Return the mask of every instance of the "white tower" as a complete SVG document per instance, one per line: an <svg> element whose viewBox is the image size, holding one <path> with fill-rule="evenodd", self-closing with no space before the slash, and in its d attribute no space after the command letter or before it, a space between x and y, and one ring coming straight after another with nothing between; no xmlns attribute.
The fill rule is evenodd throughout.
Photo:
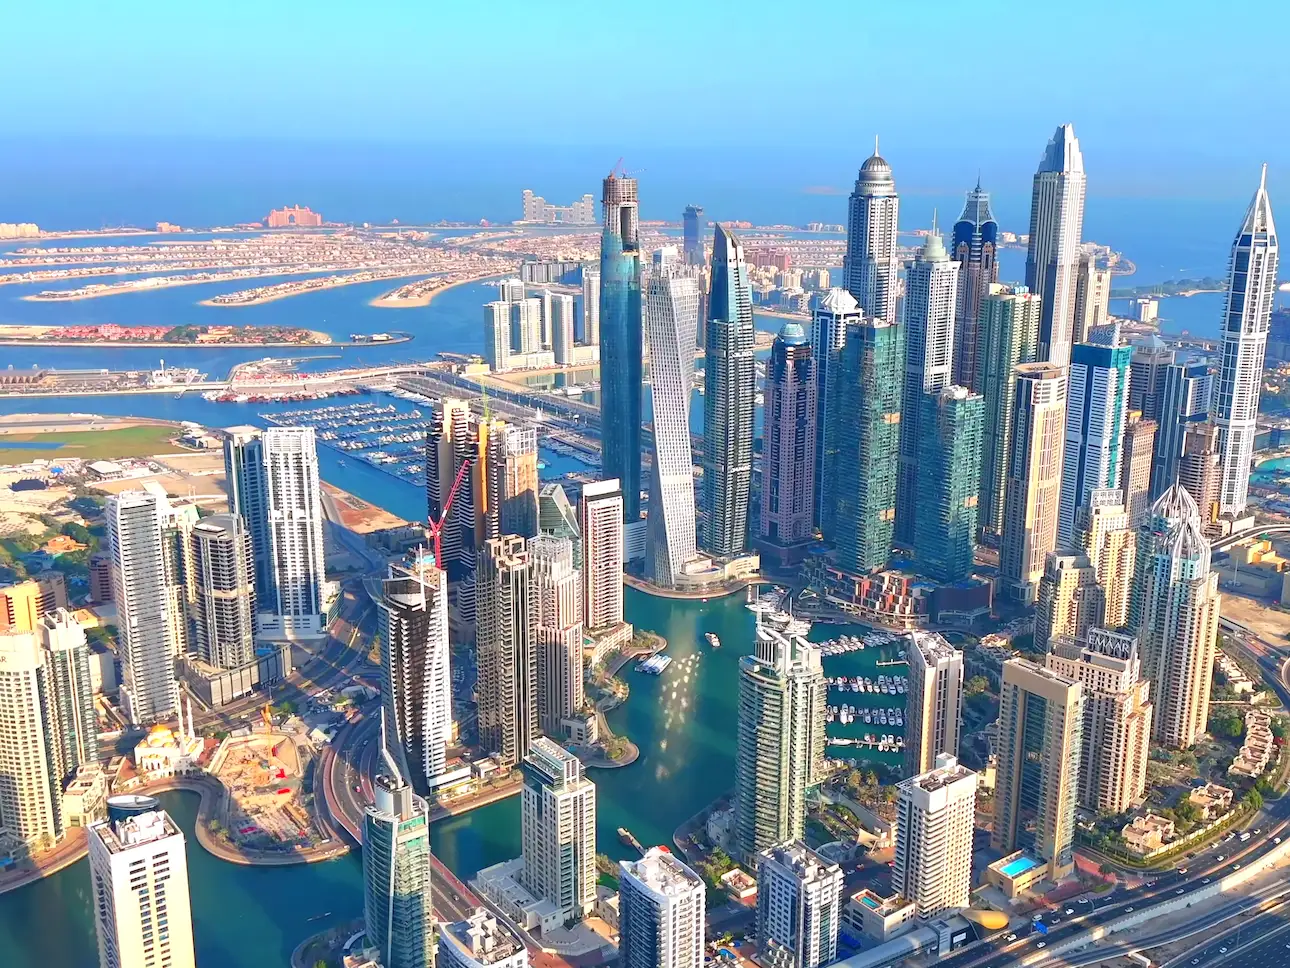
<svg viewBox="0 0 1290 968"><path fill-rule="evenodd" d="M315 433L313 427L280 427L266 429L263 434L263 455L265 463L266 511L270 545L273 593L275 598L266 603L273 614L269 624L262 623L261 631L269 635L312 637L326 634L322 585L325 580L322 501Z"/></svg>
<svg viewBox="0 0 1290 968"><path fill-rule="evenodd" d="M1033 180L1032 203L1026 270L1026 286L1042 300L1037 360L1065 366L1069 361L1074 330L1077 276L1085 196L1085 174L1079 143L1070 124L1060 125L1049 142Z"/></svg>

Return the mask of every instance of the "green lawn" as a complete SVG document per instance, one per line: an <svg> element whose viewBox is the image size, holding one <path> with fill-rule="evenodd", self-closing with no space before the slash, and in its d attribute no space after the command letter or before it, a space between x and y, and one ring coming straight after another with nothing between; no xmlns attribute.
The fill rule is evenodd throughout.
<svg viewBox="0 0 1290 968"><path fill-rule="evenodd" d="M70 457L90 460L146 457L179 449L171 440L178 432L176 428L165 426L139 426L98 431L57 432L33 434L0 435L0 464L22 464L38 458L47 459ZM47 447L11 447L10 443L47 444Z"/></svg>

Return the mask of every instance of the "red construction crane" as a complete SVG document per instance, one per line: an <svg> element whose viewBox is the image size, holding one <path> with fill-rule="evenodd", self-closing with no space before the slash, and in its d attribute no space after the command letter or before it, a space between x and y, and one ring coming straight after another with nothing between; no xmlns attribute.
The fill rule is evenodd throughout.
<svg viewBox="0 0 1290 968"><path fill-rule="evenodd" d="M432 518L428 519L428 530L433 542L433 549L436 568L443 569L443 564L441 558L441 535L443 526L449 515L453 502L469 468L471 462L467 459L463 461L439 515L437 520Z"/></svg>

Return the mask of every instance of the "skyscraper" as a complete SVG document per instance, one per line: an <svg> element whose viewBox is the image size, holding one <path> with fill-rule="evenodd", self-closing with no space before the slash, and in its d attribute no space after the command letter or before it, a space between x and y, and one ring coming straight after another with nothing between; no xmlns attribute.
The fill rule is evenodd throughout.
<svg viewBox="0 0 1290 968"><path fill-rule="evenodd" d="M958 750L963 697L964 667L962 653L937 633L914 631L904 635L904 651L908 664L908 700L904 763L906 776L913 776L934 768L938 754L957 756Z"/></svg>
<svg viewBox="0 0 1290 968"><path fill-rule="evenodd" d="M1124 425L1120 472L1117 485L1123 493L1132 526L1137 527L1146 516L1150 503L1149 493L1154 453L1154 443L1158 424L1152 420L1144 420L1138 411L1128 411Z"/></svg>
<svg viewBox="0 0 1290 968"><path fill-rule="evenodd" d="M582 555L583 621L587 630L593 632L611 628L623 622L623 496L617 479L584 484L579 509L579 521L582 539Z"/></svg>
<svg viewBox="0 0 1290 968"><path fill-rule="evenodd" d="M895 517L901 431L900 420L903 367L903 330L887 320L866 320L848 325L846 341L836 361L836 373L829 379L829 427L826 434L825 494L824 537L835 545L839 567L851 573L866 574L886 567L890 559Z"/></svg>
<svg viewBox="0 0 1290 968"><path fill-rule="evenodd" d="M434 409L426 436L426 483L428 515L431 520L440 520L453 486L466 462L475 463L479 459L477 433L468 403L462 399L443 398ZM468 470L442 523L440 545L442 558L439 563L447 572L450 581L461 582L473 573L475 557L475 529L474 490Z"/></svg>
<svg viewBox="0 0 1290 968"><path fill-rule="evenodd" d="M1184 434L1182 455L1179 461L1178 483L1190 494L1198 507L1204 532L1208 536L1216 529L1221 475L1220 434L1218 426L1212 420L1191 425Z"/></svg>
<svg viewBox="0 0 1290 968"><path fill-rule="evenodd" d="M705 264L705 258L703 238L705 229L703 208L695 205L688 205L684 211L683 220L683 251L685 264L696 266L701 266Z"/></svg>
<svg viewBox="0 0 1290 968"><path fill-rule="evenodd" d="M220 669L235 669L255 660L255 623L256 601L254 553L249 531L241 518L232 514L215 514L200 520L192 529L192 545L194 606L192 620L194 647L202 660Z"/></svg>
<svg viewBox="0 0 1290 968"><path fill-rule="evenodd" d="M604 430L602 466L607 477L619 479L622 487L625 519L630 522L639 520L641 479L641 433L642 337L641 270L638 231L639 222L636 179L611 174L604 179L602 199L604 226L601 245L599 322L601 351L601 419Z"/></svg>
<svg viewBox="0 0 1290 968"><path fill-rule="evenodd" d="M720 558L741 555L747 548L754 431L755 380L754 329L749 278L742 243L721 224L715 228L705 352L703 491L704 526L699 542L704 551Z"/></svg>
<svg viewBox="0 0 1290 968"><path fill-rule="evenodd" d="M1064 635L1083 640L1089 629L1104 624L1105 594L1098 582L1094 567L1086 555L1066 552L1050 552L1047 556L1045 570L1037 591L1034 639L1034 649L1038 652L1048 652L1053 638Z"/></svg>
<svg viewBox="0 0 1290 968"><path fill-rule="evenodd" d="M933 768L901 781L897 787L897 807L895 857L892 868L892 888L900 896L914 903L918 918L927 921L970 906L973 841L978 774L957 763L956 757L942 753L936 757Z"/></svg>
<svg viewBox="0 0 1290 968"><path fill-rule="evenodd" d="M1003 662L999 738L992 847L1007 852L1022 849L1046 866L1048 879L1056 880L1073 870L1073 846L1078 779L1080 775L1084 700L1082 684L1022 658Z"/></svg>
<svg viewBox="0 0 1290 968"><path fill-rule="evenodd" d="M572 296L564 293L548 293L551 310L551 346L556 364L565 365L573 362L575 339L574 301Z"/></svg>
<svg viewBox="0 0 1290 968"><path fill-rule="evenodd" d="M514 535L486 540L476 573L476 626L478 719L480 743L489 752L496 753L504 764L516 765L527 753L537 732L537 655L535 639L536 612L532 598L532 563L524 539Z"/></svg>
<svg viewBox="0 0 1290 968"><path fill-rule="evenodd" d="M1115 488L1121 484L1121 447L1125 426L1132 347L1121 344L1117 328L1098 331L1093 338L1100 341L1076 344L1071 351L1069 370L1058 540L1063 545L1069 545L1073 538L1077 510L1087 502L1088 496L1094 489Z"/></svg>
<svg viewBox="0 0 1290 968"><path fill-rule="evenodd" d="M950 259L940 235L934 229L906 273L906 292L903 304L905 350L903 392L900 419L900 476L898 485L895 541L908 547L915 539L919 499L920 446L924 436L922 422L924 396L935 394L951 384L954 358L955 311L960 264Z"/></svg>
<svg viewBox="0 0 1290 968"><path fill-rule="evenodd" d="M991 285L998 282L997 246L998 242L998 226L990 210L989 193L981 189L979 179L977 186L967 194L963 213L953 227L952 242L952 256L960 265L955 315L953 383L981 392L977 376L978 326L982 305Z"/></svg>
<svg viewBox="0 0 1290 968"><path fill-rule="evenodd" d="M982 306L978 335L980 346L977 357L977 385L971 388L983 394L985 410L983 425L981 484L978 518L983 537L996 545L1002 537L1016 391L1016 368L1018 364L1034 362L1037 349L1040 299L1022 287L1007 287L991 283Z"/></svg>
<svg viewBox="0 0 1290 968"><path fill-rule="evenodd" d="M498 300L486 303L483 308L484 320L484 358L493 371L500 372L509 368L512 351L512 303Z"/></svg>
<svg viewBox="0 0 1290 968"><path fill-rule="evenodd" d="M538 533L537 510L538 475L537 466L537 437L535 428L521 426L496 418L477 421L475 429L479 455L470 472L472 495L470 505L474 513L474 535L477 553L485 540L509 534L530 538Z"/></svg>
<svg viewBox="0 0 1290 968"><path fill-rule="evenodd" d="M265 468L260 428L248 426L237 426L224 431L224 460L229 513L241 517L249 533L254 557L256 595L259 607L266 607L273 597L272 585L273 577L266 500Z"/></svg>
<svg viewBox="0 0 1290 968"><path fill-rule="evenodd" d="M271 623L261 622L261 631L288 637L325 635L323 510L314 427L271 427L262 432L262 451L265 463L266 511L270 544L272 596L266 603L272 611Z"/></svg>
<svg viewBox="0 0 1290 968"><path fill-rule="evenodd" d="M386 743L402 775L419 795L426 795L436 784L446 767L446 751L452 740L452 702L446 573L422 562L411 570L391 566L388 577L383 581L380 609L385 619L381 644L382 699L388 736Z"/></svg>
<svg viewBox="0 0 1290 968"><path fill-rule="evenodd" d="M1211 570L1210 545L1203 533L1200 512L1188 491L1181 485L1174 485L1153 504L1149 518L1139 530L1134 584L1127 630L1139 637L1144 677L1151 681L1155 709L1153 735L1158 743L1174 749L1191 747L1207 726L1220 600L1217 573Z"/></svg>
<svg viewBox="0 0 1290 968"><path fill-rule="evenodd" d="M1085 176L1081 151L1071 124L1058 127L1048 144L1033 180L1032 203L1026 267L1026 286L1040 298L1042 304L1037 359L1064 366L1069 362L1073 336L1077 280L1085 196Z"/></svg>
<svg viewBox="0 0 1290 968"><path fill-rule="evenodd" d="M600 341L600 272L598 266L584 266L582 284L582 342L587 345L598 345Z"/></svg>
<svg viewBox="0 0 1290 968"><path fill-rule="evenodd" d="M43 572L40 578L28 580L0 588L0 630L35 631L42 617L58 608L68 606L66 583L60 572Z"/></svg>
<svg viewBox="0 0 1290 968"><path fill-rule="evenodd" d="M542 300L535 297L519 298L508 304L510 319L510 349L513 354L526 355L541 351L543 323Z"/></svg>
<svg viewBox="0 0 1290 968"><path fill-rule="evenodd" d="M759 624L754 654L742 657L739 664L735 805L735 840L743 862L752 863L756 854L774 845L801 838L804 833L807 789L818 782L824 754L824 713L826 690L819 650L801 639Z"/></svg>
<svg viewBox="0 0 1290 968"><path fill-rule="evenodd" d="M847 326L862 322L863 316L854 297L843 288L831 288L820 299L813 312L811 342L811 353L816 379L816 395L814 524L822 528L827 501L823 487L826 447L832 443L828 430L830 419L828 408L829 394L829 379L845 341ZM831 526L826 533L831 533Z"/></svg>
<svg viewBox="0 0 1290 968"><path fill-rule="evenodd" d="M89 649L84 631L72 612L64 607L42 616L38 624L38 634L43 651L52 701L48 714L53 720L61 756L58 766L60 780L72 775L82 766L96 764L98 760L98 734L89 664Z"/></svg>
<svg viewBox="0 0 1290 968"><path fill-rule="evenodd" d="M177 573L172 534L173 513L166 499L145 491L125 491L107 498L108 537L114 572L113 582L118 616L118 644L122 667L122 708L130 722L141 724L167 719L177 708L178 690L173 664L183 650L184 632L182 611L176 610L176 590L182 586L182 575Z"/></svg>
<svg viewBox="0 0 1290 968"><path fill-rule="evenodd" d="M1112 274L1109 268L1099 268L1095 255L1082 253L1077 260L1075 285L1073 343L1087 342L1093 331L1109 322L1109 302Z"/></svg>
<svg viewBox="0 0 1290 968"><path fill-rule="evenodd" d="M897 322L897 292L900 263L897 253L897 233L899 202L890 165L878 153L875 138L875 153L861 165L849 203L846 249L843 270L845 287L857 301L866 316L890 323Z"/></svg>
<svg viewBox="0 0 1290 968"><path fill-rule="evenodd" d="M537 708L539 725L548 736L557 737L563 735L562 722L585 705L583 665L583 624L581 620L581 599L580 576L573 563L573 542L568 539L542 534L528 543L533 564L534 603L536 609L537 669Z"/></svg>
<svg viewBox="0 0 1290 968"><path fill-rule="evenodd" d="M652 847L637 861L620 861L619 920L619 965L623 968L700 968L704 965L706 888L702 879L666 848Z"/></svg>
<svg viewBox="0 0 1290 968"><path fill-rule="evenodd" d="M650 497L647 528L646 577L662 586L673 586L696 553L696 514L694 494L694 471L689 419L700 296L695 269L656 260L649 277L645 313L650 356L650 388L653 417L653 442L649 489Z"/></svg>
<svg viewBox="0 0 1290 968"><path fill-rule="evenodd" d="M582 548L581 532L579 526L577 509L569 501L564 489L560 484L554 482L541 485L538 496L539 532L569 539L573 542L574 568L580 570L582 566L581 552Z"/></svg>
<svg viewBox="0 0 1290 968"><path fill-rule="evenodd" d="M591 913L596 899L596 787L585 777L582 764L577 757L546 737L538 737L521 763L524 782L522 797L522 847L524 863L523 885L538 897L554 904L564 920L579 919Z"/></svg>
<svg viewBox="0 0 1290 968"><path fill-rule="evenodd" d="M362 852L364 883L364 919L367 945L379 949L381 965L390 968L424 968L432 962L434 926L431 891L432 862L428 806L401 777L394 762L386 756L385 771L373 780L375 803L367 807L363 825Z"/></svg>
<svg viewBox="0 0 1290 968"><path fill-rule="evenodd" d="M759 533L762 542L778 549L781 559L787 561L799 558L801 546L813 540L816 455L817 403L817 382L811 345L802 327L790 321L782 327L772 347L766 378L762 457L762 474Z"/></svg>
<svg viewBox="0 0 1290 968"><path fill-rule="evenodd" d="M1080 682L1084 691L1084 717L1078 789L1080 806L1100 814L1117 814L1127 811L1142 798L1145 788L1153 708L1149 698L1150 684L1141 677L1136 638L1093 627L1084 639L1058 638L1047 658L1047 667L1065 678Z"/></svg>
<svg viewBox="0 0 1290 968"><path fill-rule="evenodd" d="M1102 489L1093 491L1077 516L1076 543L1087 555L1104 598L1104 617L1101 624L1108 629L1119 629L1128 622L1128 607L1134 572L1136 533L1119 490Z"/></svg>
<svg viewBox="0 0 1290 968"><path fill-rule="evenodd" d="M836 960L843 879L840 865L826 860L805 844L799 841L771 847L757 856L757 946L767 964L776 964L775 953L785 952L792 955L792 964L798 968L819 968Z"/></svg>
<svg viewBox="0 0 1290 968"><path fill-rule="evenodd" d="M1141 343L1134 346L1130 367L1129 409L1141 411L1145 419L1159 420L1163 409L1164 385L1168 368L1175 363L1175 352L1163 343L1159 336L1152 333Z"/></svg>
<svg viewBox="0 0 1290 968"><path fill-rule="evenodd" d="M87 832L88 850L100 968L135 968L142 965L163 968L192 968L195 962L184 834L154 798L143 796L119 796L108 799L108 820L92 825Z"/></svg>
<svg viewBox="0 0 1290 968"><path fill-rule="evenodd" d="M1240 514L1246 507L1267 336L1275 294L1279 248L1269 199L1266 189L1266 164L1259 185L1233 243L1226 304L1222 324L1222 361L1217 393L1212 406L1220 432L1221 470L1219 512Z"/></svg>
<svg viewBox="0 0 1290 968"><path fill-rule="evenodd" d="M1157 422L1152 462L1148 500L1153 501L1178 479L1185 435L1190 427L1206 421L1209 415L1212 379L1204 362L1170 363L1164 368L1159 405L1155 414L1144 411L1144 416Z"/></svg>
<svg viewBox="0 0 1290 968"><path fill-rule="evenodd" d="M955 583L968 578L973 564L977 533L984 409L983 398L961 386L949 386L935 393L924 394L918 405L922 412L915 457L909 507L919 506L915 521L913 547L915 564L921 574L940 583ZM908 430L902 425L902 436Z"/></svg>
<svg viewBox="0 0 1290 968"><path fill-rule="evenodd" d="M52 847L64 834L61 800L64 763L53 674L34 632L11 630L0 632L0 706L5 712L0 734L0 825L33 850Z"/></svg>
<svg viewBox="0 0 1290 968"><path fill-rule="evenodd" d="M1014 600L1028 603L1034 600L1048 553L1056 547L1061 488L1066 398L1066 373L1063 365L1041 362L1020 364L1014 368L1015 395L1010 436L999 572L1005 593Z"/></svg>

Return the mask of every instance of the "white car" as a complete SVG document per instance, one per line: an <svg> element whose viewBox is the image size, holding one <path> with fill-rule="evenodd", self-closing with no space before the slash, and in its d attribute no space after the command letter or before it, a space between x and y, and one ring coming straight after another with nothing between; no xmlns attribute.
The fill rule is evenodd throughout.
<svg viewBox="0 0 1290 968"><path fill-rule="evenodd" d="M1069 916L1075 913L1073 908L1067 908L1064 912L1065 915Z"/></svg>
<svg viewBox="0 0 1290 968"><path fill-rule="evenodd" d="M1037 943L1036 947L1040 949L1046 947L1046 942L1042 941L1041 941Z"/></svg>

